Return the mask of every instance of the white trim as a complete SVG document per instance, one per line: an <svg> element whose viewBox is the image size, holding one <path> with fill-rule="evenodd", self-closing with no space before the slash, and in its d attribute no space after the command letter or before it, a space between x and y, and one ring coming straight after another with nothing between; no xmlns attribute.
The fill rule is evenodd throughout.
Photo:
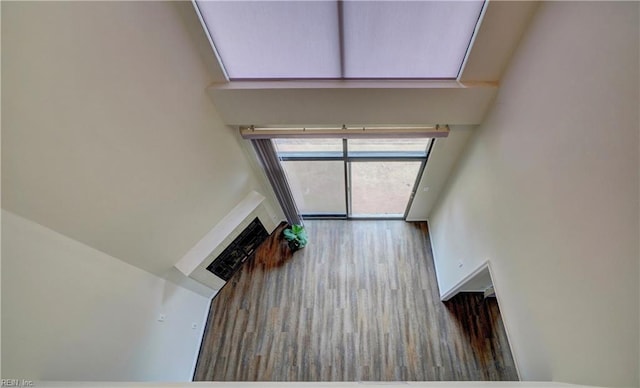
<svg viewBox="0 0 640 388"><path fill-rule="evenodd" d="M491 88L497 88L499 84L494 81L466 81L462 82L455 79L448 80L276 80L255 80L251 81L247 80L230 81L226 83L215 83L210 86L211 89L222 90L234 90L253 89L257 90L286 89L448 89Z"/></svg>
<svg viewBox="0 0 640 388"><path fill-rule="evenodd" d="M459 293L466 283L481 272L489 267L489 261L487 260L482 263L473 271L458 282L451 288L447 291L441 294L441 301L447 301ZM491 277L491 272L489 268L490 275Z"/></svg>
<svg viewBox="0 0 640 388"><path fill-rule="evenodd" d="M218 51L214 43L207 27L206 22L203 17L200 11L196 0L191 0L194 10L199 20L202 27L213 52L220 68L220 69L224 76L227 82L229 82L229 77Z"/></svg>

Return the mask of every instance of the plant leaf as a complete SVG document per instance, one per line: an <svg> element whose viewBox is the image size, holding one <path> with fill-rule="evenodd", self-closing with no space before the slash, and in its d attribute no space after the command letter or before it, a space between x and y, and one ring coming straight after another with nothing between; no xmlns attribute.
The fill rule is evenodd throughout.
<svg viewBox="0 0 640 388"><path fill-rule="evenodd" d="M290 241L295 240L297 236L294 233L291 229L285 229L283 233L284 236L286 240Z"/></svg>

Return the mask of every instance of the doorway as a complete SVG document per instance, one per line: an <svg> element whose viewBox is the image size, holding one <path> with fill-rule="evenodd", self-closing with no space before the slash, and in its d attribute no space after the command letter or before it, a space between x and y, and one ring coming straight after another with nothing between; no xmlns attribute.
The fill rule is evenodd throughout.
<svg viewBox="0 0 640 388"><path fill-rule="evenodd" d="M426 163L428 154L434 140L429 138L390 139L297 139L275 139L274 143L300 213L305 219L320 218L362 219L364 218L405 219Z"/></svg>

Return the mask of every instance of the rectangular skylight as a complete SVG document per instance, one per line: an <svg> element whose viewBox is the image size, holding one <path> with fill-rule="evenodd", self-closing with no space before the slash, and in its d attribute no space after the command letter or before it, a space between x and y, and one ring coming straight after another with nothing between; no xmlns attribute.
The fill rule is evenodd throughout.
<svg viewBox="0 0 640 388"><path fill-rule="evenodd" d="M457 77L478 20L484 1L467 1L294 1L200 1L197 5L227 73L232 80L257 79L444 79Z"/></svg>
<svg viewBox="0 0 640 388"><path fill-rule="evenodd" d="M401 1L397 2L373 1L347 1L343 3L345 73L343 78L456 78L466 52L482 7L483 2L445 1Z"/></svg>
<svg viewBox="0 0 640 388"><path fill-rule="evenodd" d="M337 4L332 1L198 1L197 4L227 73L231 79L332 78L340 78L339 39Z"/></svg>

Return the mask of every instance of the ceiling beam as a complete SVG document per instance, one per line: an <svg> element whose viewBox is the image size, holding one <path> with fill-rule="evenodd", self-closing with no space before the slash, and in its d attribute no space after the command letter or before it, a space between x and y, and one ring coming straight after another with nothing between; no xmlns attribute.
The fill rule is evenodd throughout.
<svg viewBox="0 0 640 388"><path fill-rule="evenodd" d="M308 82L295 81L267 81L263 82L233 82L211 86L207 90L224 122L230 125L297 125L301 126L318 125L366 125L370 124L393 125L420 125L436 123L474 125L481 122L497 91L497 83L471 83L467 84L451 81L315 81Z"/></svg>

